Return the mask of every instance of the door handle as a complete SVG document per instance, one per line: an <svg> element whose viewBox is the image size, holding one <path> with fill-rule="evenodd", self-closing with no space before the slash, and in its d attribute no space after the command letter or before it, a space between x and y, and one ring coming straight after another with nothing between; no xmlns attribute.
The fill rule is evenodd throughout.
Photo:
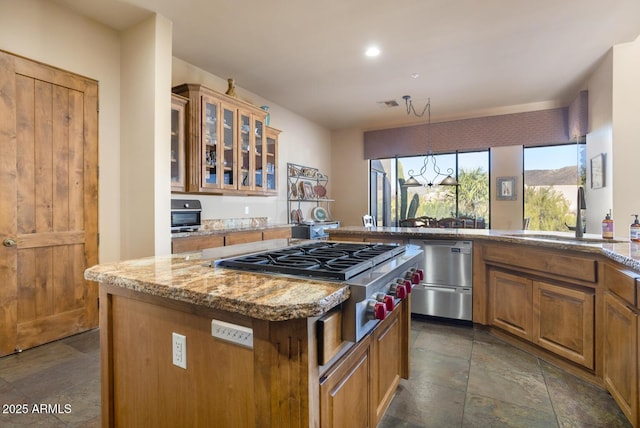
<svg viewBox="0 0 640 428"><path fill-rule="evenodd" d="M11 238L7 238L3 240L3 245L6 247L12 247L16 246L17 242L13 239Z"/></svg>

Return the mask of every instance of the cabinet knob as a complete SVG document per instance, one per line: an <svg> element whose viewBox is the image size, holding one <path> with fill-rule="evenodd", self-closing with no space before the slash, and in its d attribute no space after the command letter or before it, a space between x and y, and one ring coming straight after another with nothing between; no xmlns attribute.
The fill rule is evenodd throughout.
<svg viewBox="0 0 640 428"><path fill-rule="evenodd" d="M3 240L3 245L6 247L13 247L17 245L17 243L14 239L10 238L7 238Z"/></svg>

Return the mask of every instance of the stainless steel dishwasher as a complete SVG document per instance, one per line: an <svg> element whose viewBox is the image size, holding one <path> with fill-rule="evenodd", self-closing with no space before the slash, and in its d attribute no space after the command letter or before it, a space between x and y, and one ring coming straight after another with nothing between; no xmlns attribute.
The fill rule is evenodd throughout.
<svg viewBox="0 0 640 428"><path fill-rule="evenodd" d="M472 283L473 245L472 241L419 239L410 241L410 244L418 245L423 249L425 262L424 271L425 275L424 280L412 289L411 306L411 312L424 315L472 321Z"/></svg>

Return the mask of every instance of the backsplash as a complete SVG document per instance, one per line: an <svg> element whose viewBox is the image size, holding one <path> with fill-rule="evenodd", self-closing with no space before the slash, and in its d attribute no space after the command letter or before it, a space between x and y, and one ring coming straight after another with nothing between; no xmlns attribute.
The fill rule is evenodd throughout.
<svg viewBox="0 0 640 428"><path fill-rule="evenodd" d="M231 229L254 228L264 227L267 226L268 217L256 217L254 218L238 218L216 219L205 219L201 220L201 226L200 230L224 230Z"/></svg>

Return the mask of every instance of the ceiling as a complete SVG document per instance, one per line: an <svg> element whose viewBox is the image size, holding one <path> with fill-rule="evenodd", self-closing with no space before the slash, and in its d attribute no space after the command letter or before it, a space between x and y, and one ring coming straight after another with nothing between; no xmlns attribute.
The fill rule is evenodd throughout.
<svg viewBox="0 0 640 428"><path fill-rule="evenodd" d="M387 0L333 0L315 1L293 0L54 0L64 5L118 30L122 30L156 12L173 22L173 55L222 78L235 78L236 85L332 130L355 127L374 128L425 121L407 114L402 96L410 94L419 113L430 97L433 121L568 105L599 61L613 45L634 40L640 35L640 0L484 0L401 0L394 3ZM371 43L379 46L381 54L373 59L363 53ZM401 105L392 108L382 107L380 102L395 100Z"/></svg>

